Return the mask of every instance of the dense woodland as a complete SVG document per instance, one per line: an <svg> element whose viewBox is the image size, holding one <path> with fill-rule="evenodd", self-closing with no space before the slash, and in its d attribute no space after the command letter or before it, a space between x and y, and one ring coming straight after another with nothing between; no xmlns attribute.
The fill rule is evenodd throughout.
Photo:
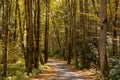
<svg viewBox="0 0 120 80"><path fill-rule="evenodd" d="M20 79L21 74L26 72L23 77L26 75L30 77L34 70L41 70L40 66L45 65L48 61L49 57L53 58L60 58L65 60L68 64L72 64L76 66L79 70L86 69L95 68L100 75L101 80L116 80L120 79L120 0L0 0L0 73L0 80L6 80L10 76L12 77L17 76L14 80L28 80L23 78ZM20 74L17 75L17 70ZM14 68L16 66L19 68ZM20 67L23 66L23 68ZM19 79L17 78L19 76Z"/></svg>

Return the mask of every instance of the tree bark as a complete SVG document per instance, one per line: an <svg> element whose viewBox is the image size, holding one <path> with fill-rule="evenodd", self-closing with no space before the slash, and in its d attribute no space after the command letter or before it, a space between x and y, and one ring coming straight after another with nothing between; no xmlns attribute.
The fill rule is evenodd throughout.
<svg viewBox="0 0 120 80"><path fill-rule="evenodd" d="M27 5L28 17L27 21L28 19L27 28L27 46L28 60L28 68L27 72L29 76L29 73L32 73L33 65L33 60L34 46L33 38L33 34L34 30L33 32L34 28L34 22L33 9L33 0L28 1L30 0L26 1L28 2Z"/></svg>
<svg viewBox="0 0 120 80"><path fill-rule="evenodd" d="M2 16L4 16L6 22L4 24L3 22L4 30L4 34L3 41L4 39L3 43L4 41L3 54L3 68L2 79L5 80L7 75L7 62L8 48L8 32L9 20L9 16L10 18L9 13L9 9L10 5L9 2L10 4L9 0L5 0L4 3L6 6L5 8L4 6L4 9L3 14L6 14ZM3 21L4 21L4 20L3 19Z"/></svg>
<svg viewBox="0 0 120 80"><path fill-rule="evenodd" d="M99 42L99 47L100 61L100 66L101 74L105 77L109 76L108 75L108 64L107 59L106 46L106 39L107 33L106 35L107 31L106 32L107 24L107 0L101 0L100 14L100 22L101 20L100 25L101 28L100 29Z"/></svg>
<svg viewBox="0 0 120 80"><path fill-rule="evenodd" d="M115 0L115 18L113 22L113 41L112 39L113 45L113 56L116 56L118 53L117 40L118 42L117 37L117 30L118 22L117 24L118 18L118 12L117 14L119 5L117 4L119 4L119 0Z"/></svg>
<svg viewBox="0 0 120 80"><path fill-rule="evenodd" d="M45 58L43 59L45 59L45 63L47 63L48 59L48 43L49 31L49 10L50 4L50 0L46 0L46 20L45 33L45 39L44 52L45 56L44 54Z"/></svg>

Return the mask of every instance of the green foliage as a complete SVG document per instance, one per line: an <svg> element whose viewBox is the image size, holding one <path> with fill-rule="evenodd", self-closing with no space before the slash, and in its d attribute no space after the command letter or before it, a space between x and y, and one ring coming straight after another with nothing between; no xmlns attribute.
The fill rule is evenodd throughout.
<svg viewBox="0 0 120 80"><path fill-rule="evenodd" d="M7 69L7 77L6 80L28 80L31 76L36 76L37 74L42 72L43 68L47 68L48 70L49 66L48 65L41 65L39 66L39 70L36 69L33 69L32 73L28 76L25 67L22 61L24 60L18 61L19 63L16 64L10 64L8 65L8 69ZM0 65L0 72L2 72L2 65ZM1 79L1 76L0 76L0 80L3 80ZM0 75L1 75L1 74Z"/></svg>
<svg viewBox="0 0 120 80"><path fill-rule="evenodd" d="M62 50L58 49L57 50L49 54L49 56L57 58L63 58L62 53L61 55L61 51Z"/></svg>
<svg viewBox="0 0 120 80"><path fill-rule="evenodd" d="M95 63L97 59L96 55L97 57L97 50L93 44L92 43L88 43L86 46L86 49L82 49L82 52L85 53L86 58L89 63L93 63L91 62Z"/></svg>
<svg viewBox="0 0 120 80"><path fill-rule="evenodd" d="M27 73L25 72L25 67L24 67L24 64L20 63L19 64L8 64L8 68L7 68L7 77L6 80L27 80L28 79ZM2 72L2 66L0 66L0 70ZM0 80L2 80L1 78ZM1 75L1 74L0 74ZM1 77L1 76L0 77Z"/></svg>
<svg viewBox="0 0 120 80"><path fill-rule="evenodd" d="M85 48L80 48L82 49L78 52L81 52L79 54L82 58L84 54L84 64L80 64L80 68L84 68L88 69L92 66L93 68L94 64L95 66L98 60L98 59L97 55L98 53L97 49L93 43L89 42L88 41ZM82 47L82 46L81 45L81 47ZM81 60L81 59L80 58L80 60Z"/></svg>
<svg viewBox="0 0 120 80"><path fill-rule="evenodd" d="M11 44L13 43L9 44L8 51L8 63L16 63L21 57L21 49L17 43L17 45L15 44Z"/></svg>
<svg viewBox="0 0 120 80"><path fill-rule="evenodd" d="M28 74L22 74L18 76L11 76L13 77L10 76L6 79L8 80L26 80L30 77L26 75Z"/></svg>
<svg viewBox="0 0 120 80"><path fill-rule="evenodd" d="M8 69L8 75L13 76L17 75L21 75L25 70L24 65L22 64L9 64Z"/></svg>
<svg viewBox="0 0 120 80"><path fill-rule="evenodd" d="M97 51L95 47L92 43L89 43L87 49L87 50L89 54L88 55L88 59L92 59L90 60L94 61L96 60Z"/></svg>
<svg viewBox="0 0 120 80"><path fill-rule="evenodd" d="M19 45L14 43L9 43L8 48L8 63L15 63L21 58L22 54L21 53L21 49ZM2 60L3 55L2 57L2 48L3 44L1 40L0 42L1 46L0 47L0 64Z"/></svg>
<svg viewBox="0 0 120 80"><path fill-rule="evenodd" d="M37 69L33 69L31 76L36 76L37 74L42 72L43 67L42 64L39 68L39 70Z"/></svg>
<svg viewBox="0 0 120 80"><path fill-rule="evenodd" d="M110 75L109 75L112 80L116 80L120 79L120 58L111 58L109 59L110 63Z"/></svg>

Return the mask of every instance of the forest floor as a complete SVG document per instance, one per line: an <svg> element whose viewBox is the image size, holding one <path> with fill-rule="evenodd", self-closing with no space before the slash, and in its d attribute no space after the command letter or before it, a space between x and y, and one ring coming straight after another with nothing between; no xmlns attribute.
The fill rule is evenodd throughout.
<svg viewBox="0 0 120 80"><path fill-rule="evenodd" d="M48 70L47 68L42 70L44 71L36 76L30 78L29 80L93 80L97 77L96 76L95 72L92 72L92 70L80 70L76 69L73 65L70 65L66 64L66 62L62 60L56 59L58 60L54 59L49 59L48 63L46 64L49 65L50 68Z"/></svg>

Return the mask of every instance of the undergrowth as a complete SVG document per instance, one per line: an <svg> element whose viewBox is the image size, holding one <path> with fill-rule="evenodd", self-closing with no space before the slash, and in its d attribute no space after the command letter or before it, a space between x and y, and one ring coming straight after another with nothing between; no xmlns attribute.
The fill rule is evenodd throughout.
<svg viewBox="0 0 120 80"><path fill-rule="evenodd" d="M50 66L46 65L48 64L42 65L39 66L39 70L35 69L33 69L32 73L28 76L26 71L24 63L22 63L22 61L17 62L19 63L13 64L8 64L7 72L7 76L5 80L28 80L30 77L38 75L40 73L42 73L43 68L47 68ZM2 76L2 69L3 65L1 63L0 65L0 80L3 80L1 74Z"/></svg>

